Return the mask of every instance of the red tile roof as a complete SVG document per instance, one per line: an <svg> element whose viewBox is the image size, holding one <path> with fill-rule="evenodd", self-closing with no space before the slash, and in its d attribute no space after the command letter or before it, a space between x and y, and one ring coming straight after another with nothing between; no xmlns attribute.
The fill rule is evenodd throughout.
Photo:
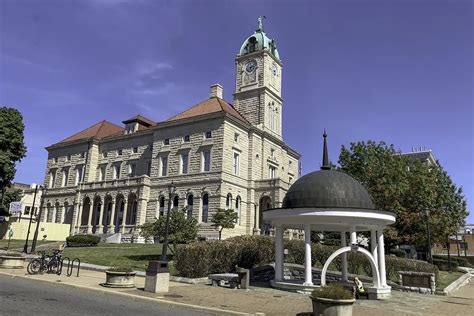
<svg viewBox="0 0 474 316"><path fill-rule="evenodd" d="M248 121L231 105L224 100L216 97L212 97L174 116L167 120L167 122L175 121L188 118L195 117L207 114L221 112L225 112L231 115L244 123L248 124Z"/></svg>
<svg viewBox="0 0 474 316"><path fill-rule="evenodd" d="M123 133L124 129L121 127L109 122L104 120L86 129L67 138L58 143L63 143L80 140L85 139L94 138L99 139L116 134Z"/></svg>
<svg viewBox="0 0 474 316"><path fill-rule="evenodd" d="M139 114L129 119L122 121L122 123L127 124L127 123L136 122L143 123L143 125L147 126L151 126L156 124L156 122L152 121L153 120L147 118Z"/></svg>

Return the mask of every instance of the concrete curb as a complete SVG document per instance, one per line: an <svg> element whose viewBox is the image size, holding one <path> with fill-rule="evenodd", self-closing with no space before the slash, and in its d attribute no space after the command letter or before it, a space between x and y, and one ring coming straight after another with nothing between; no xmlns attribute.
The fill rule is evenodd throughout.
<svg viewBox="0 0 474 316"><path fill-rule="evenodd" d="M120 295L136 299L140 299L167 305L171 307L176 306L182 307L194 311L211 313L216 315L243 316L251 316L255 315L255 314L226 310L215 308L205 307L197 305L175 302L162 299L158 298L151 298L133 294L128 293L118 292L86 286L49 280L37 279L31 278L27 276L11 274L6 272L0 271L0 274L3 275L9 276L13 278L17 277L35 281L51 283L58 285L61 285L99 292L105 294L116 295ZM259 313L259 315L263 316L266 314Z"/></svg>
<svg viewBox="0 0 474 316"><path fill-rule="evenodd" d="M436 294L438 295L442 295L446 296L450 295L461 287L465 285L470 282L471 277L472 277L470 273L465 273L460 277L445 288L441 291L437 291Z"/></svg>

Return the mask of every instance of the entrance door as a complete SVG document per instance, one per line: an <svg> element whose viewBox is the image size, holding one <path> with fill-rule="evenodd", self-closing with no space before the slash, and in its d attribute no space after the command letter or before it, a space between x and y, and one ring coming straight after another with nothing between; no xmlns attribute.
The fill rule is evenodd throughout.
<svg viewBox="0 0 474 316"><path fill-rule="evenodd" d="M262 235L269 235L271 226L269 223L265 223L263 219L263 212L272 208L271 198L267 196L265 196L260 199L259 207L260 205L259 215L260 231Z"/></svg>

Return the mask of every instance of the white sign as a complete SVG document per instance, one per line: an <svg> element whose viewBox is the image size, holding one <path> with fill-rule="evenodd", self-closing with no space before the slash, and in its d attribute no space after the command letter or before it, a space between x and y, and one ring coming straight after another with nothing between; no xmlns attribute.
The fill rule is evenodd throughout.
<svg viewBox="0 0 474 316"><path fill-rule="evenodd" d="M22 202L20 201L15 201L17 202L12 202L10 203L9 212L10 214L17 213L21 212L22 210Z"/></svg>

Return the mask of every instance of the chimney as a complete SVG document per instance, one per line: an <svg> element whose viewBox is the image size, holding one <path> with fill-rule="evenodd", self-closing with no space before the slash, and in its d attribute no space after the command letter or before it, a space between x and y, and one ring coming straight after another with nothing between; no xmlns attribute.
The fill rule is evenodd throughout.
<svg viewBox="0 0 474 316"><path fill-rule="evenodd" d="M210 98L216 97L219 98L223 99L223 87L219 84L214 84L210 86Z"/></svg>

